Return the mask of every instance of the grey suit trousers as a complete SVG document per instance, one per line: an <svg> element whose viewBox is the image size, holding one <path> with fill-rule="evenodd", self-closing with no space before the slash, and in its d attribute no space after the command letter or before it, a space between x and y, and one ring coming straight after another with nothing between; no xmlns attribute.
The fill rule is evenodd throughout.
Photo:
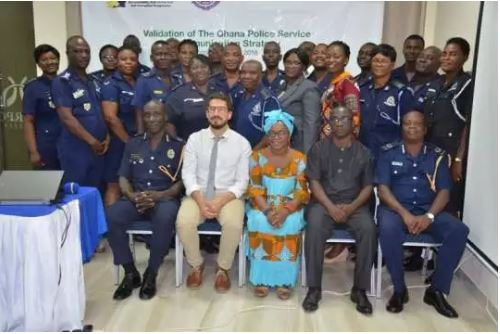
<svg viewBox="0 0 500 334"><path fill-rule="evenodd" d="M324 253L326 240L332 237L334 228L344 227L352 234L356 241L356 259L354 277L354 287L365 290L370 290L370 273L373 264L377 246L377 239L376 226L373 220L371 213L366 205L356 210L348 219L346 223L335 223L333 219L329 216L325 208L317 202L314 201L308 206L306 214L307 219L305 243L305 249L307 280L308 287L321 287L324 257Z"/></svg>

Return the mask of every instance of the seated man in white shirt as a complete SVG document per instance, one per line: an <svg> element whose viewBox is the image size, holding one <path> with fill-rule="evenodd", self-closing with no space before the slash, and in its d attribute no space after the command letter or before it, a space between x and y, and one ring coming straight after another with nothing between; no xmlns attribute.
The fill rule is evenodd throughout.
<svg viewBox="0 0 500 334"><path fill-rule="evenodd" d="M242 197L246 191L249 179L249 159L251 152L251 146L245 138L229 128L228 123L232 116L232 108L230 98L222 94L216 93L208 97L207 117L210 127L191 134L185 147L182 177L186 190L186 197L182 202L177 218L177 232L184 247L187 260L192 269L187 279L187 286L192 289L201 287L204 266L199 247L199 238L197 228L204 220L216 218L222 227L219 255L217 260L218 268L216 273L214 286L217 292L226 292L230 287L230 281L228 271L231 267L243 228L244 210L244 201Z"/></svg>

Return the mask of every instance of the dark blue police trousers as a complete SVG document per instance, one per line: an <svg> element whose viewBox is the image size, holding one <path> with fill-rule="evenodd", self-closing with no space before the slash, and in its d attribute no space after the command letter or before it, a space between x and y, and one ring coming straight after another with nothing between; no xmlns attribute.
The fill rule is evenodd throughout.
<svg viewBox="0 0 500 334"><path fill-rule="evenodd" d="M452 279L456 268L461 258L465 248L469 229L463 222L446 212L441 212L435 216L435 221L423 232L430 234L436 242L442 243L442 246L438 249L436 268L432 278L432 287L445 294L449 294ZM401 216L394 211L381 204L378 209L378 219L379 239L383 255L393 283L395 292L402 292L405 287L403 263L403 244L408 230Z"/></svg>

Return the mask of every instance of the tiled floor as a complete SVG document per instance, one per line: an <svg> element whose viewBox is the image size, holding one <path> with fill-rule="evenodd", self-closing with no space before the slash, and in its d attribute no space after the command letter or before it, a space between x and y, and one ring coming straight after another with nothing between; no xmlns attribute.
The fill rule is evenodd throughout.
<svg viewBox="0 0 500 334"><path fill-rule="evenodd" d="M385 309L385 303L391 294L389 276L384 272L383 278L383 299L370 298L374 306L374 315L367 317L357 312L348 296L337 296L334 292L348 292L352 283L353 263L326 265L323 278L325 291L318 311L309 315L301 309L301 302L305 295L305 289L298 287L289 301L280 301L273 292L263 299L254 297L250 287L237 288L237 262L231 272L233 286L227 294L217 294L213 289L213 282L215 259L213 255L207 256L204 283L200 290L192 291L183 286L175 288L175 277L174 254L173 249L160 269L158 280L158 292L156 297L149 301L143 301L138 298L138 289L126 300L117 303L111 298L114 290L110 248L105 253L97 254L92 261L84 266L87 299L85 324L93 324L94 330L109 331L194 331L198 330L213 331L493 331L497 332L497 326L485 312L485 303L469 281L460 276L455 277L449 301L457 310L460 315L458 319L450 320L440 315L431 307L422 302L424 288L410 289L410 300L401 314L390 314ZM145 269L148 253L143 244L137 243L137 266L141 272ZM407 286L423 285L423 279L420 273L407 273Z"/></svg>

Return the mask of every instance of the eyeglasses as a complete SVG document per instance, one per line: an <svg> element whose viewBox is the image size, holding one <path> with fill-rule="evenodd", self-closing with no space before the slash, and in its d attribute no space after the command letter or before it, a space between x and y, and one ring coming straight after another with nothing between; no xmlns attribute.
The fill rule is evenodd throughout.
<svg viewBox="0 0 500 334"><path fill-rule="evenodd" d="M347 116L346 116L339 117L333 116L329 118L332 123L344 123L349 121L350 119L351 121L351 117Z"/></svg>
<svg viewBox="0 0 500 334"><path fill-rule="evenodd" d="M288 135L288 132L284 130L283 130L275 132L276 131L270 131L268 134L269 137L272 138L282 138Z"/></svg>
<svg viewBox="0 0 500 334"><path fill-rule="evenodd" d="M224 106L214 107L216 106L210 106L206 109L210 112L216 112L214 111L223 112L227 112L228 110L228 108Z"/></svg>
<svg viewBox="0 0 500 334"><path fill-rule="evenodd" d="M101 59L104 60L104 59L109 60L116 60L117 58L118 57L111 55L107 55L109 56L102 56Z"/></svg>

